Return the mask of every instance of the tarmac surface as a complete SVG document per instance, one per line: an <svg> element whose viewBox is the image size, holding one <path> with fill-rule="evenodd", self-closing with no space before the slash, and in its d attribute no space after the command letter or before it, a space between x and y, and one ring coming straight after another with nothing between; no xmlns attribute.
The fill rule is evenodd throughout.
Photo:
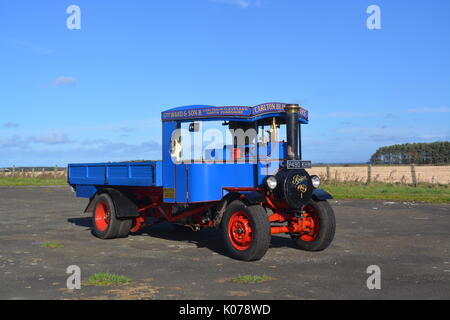
<svg viewBox="0 0 450 320"><path fill-rule="evenodd" d="M314 253L297 250L288 236L273 235L271 247L263 259L256 262L244 262L233 260L225 254L219 229L211 229L194 232L178 232L168 223L145 227L142 231L125 239L99 240L91 234L91 218L82 213L87 203L87 199L77 199L68 187L0 187L0 299L259 299L446 299L450 299L450 204L426 204L364 200L354 201L331 201L337 220L337 229L334 241L326 251ZM126 276L133 280L129 285L100 287L84 285L84 281L91 275L100 272L107 272ZM70 290L66 288L67 266L76 265L81 269L82 286L80 290ZM368 290L367 281L371 275L366 269L374 264L381 269L381 289ZM257 283L238 283L232 280L241 275L268 275L272 280ZM47 242L57 242L65 247L52 249L41 246Z"/></svg>

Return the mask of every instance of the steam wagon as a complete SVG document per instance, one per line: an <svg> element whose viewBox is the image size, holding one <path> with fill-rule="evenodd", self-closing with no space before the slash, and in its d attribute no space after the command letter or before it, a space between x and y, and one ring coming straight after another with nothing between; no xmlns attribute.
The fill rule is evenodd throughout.
<svg viewBox="0 0 450 320"><path fill-rule="evenodd" d="M307 169L311 168L311 162L302 160L301 145L301 126L308 123L308 111L295 104L275 103L267 103L255 106L226 106L222 107L198 105L179 107L162 112L162 161L147 161L83 164L68 164L68 182L78 197L89 198L89 203L84 211L92 214L93 234L100 239L122 238L136 232L144 225L167 221L179 229L199 230L203 228L220 228L229 256L239 260L252 261L261 259L269 249L272 234L288 233L299 249L310 251L320 251L326 249L332 241L335 233L335 215L327 200L332 199L330 194L320 188L320 177L308 174Z"/></svg>

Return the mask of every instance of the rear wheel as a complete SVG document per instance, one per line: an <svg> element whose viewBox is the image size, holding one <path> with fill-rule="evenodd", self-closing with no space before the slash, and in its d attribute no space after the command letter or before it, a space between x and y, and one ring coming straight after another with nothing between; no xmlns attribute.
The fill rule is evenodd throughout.
<svg viewBox="0 0 450 320"><path fill-rule="evenodd" d="M242 201L236 200L229 205L224 214L222 221L222 231L226 247L231 256L236 259L246 261L252 261L261 259L265 254L269 248L271 236L270 231L270 224L265 209L261 206L257 205L249 206L245 205Z"/></svg>
<svg viewBox="0 0 450 320"><path fill-rule="evenodd" d="M123 238L128 236L132 223L132 219L118 219L116 216L116 212L113 200L107 193L103 193L96 197L92 218L93 232L96 237L103 239Z"/></svg>
<svg viewBox="0 0 450 320"><path fill-rule="evenodd" d="M327 201L317 201L311 200L304 208L303 220L308 232L300 234L291 234L291 236L298 248L307 251L321 251L327 248L331 243L334 237L336 226L335 216L333 210Z"/></svg>

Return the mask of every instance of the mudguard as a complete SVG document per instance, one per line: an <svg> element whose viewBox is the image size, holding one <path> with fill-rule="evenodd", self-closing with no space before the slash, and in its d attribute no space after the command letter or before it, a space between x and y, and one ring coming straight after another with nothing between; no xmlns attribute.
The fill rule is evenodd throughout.
<svg viewBox="0 0 450 320"><path fill-rule="evenodd" d="M241 194L245 197L243 199L246 204L249 205L258 205L267 201L266 199L261 193L257 192L244 192Z"/></svg>
<svg viewBox="0 0 450 320"><path fill-rule="evenodd" d="M92 212L94 209L94 205L98 194L106 193L111 196L115 206L117 218L134 218L139 216L138 208L134 202L134 201L118 190L110 188L105 188L98 192L90 201L84 212Z"/></svg>
<svg viewBox="0 0 450 320"><path fill-rule="evenodd" d="M312 198L316 201L322 201L326 200L333 199L333 196L326 191L321 189L316 189L313 191Z"/></svg>

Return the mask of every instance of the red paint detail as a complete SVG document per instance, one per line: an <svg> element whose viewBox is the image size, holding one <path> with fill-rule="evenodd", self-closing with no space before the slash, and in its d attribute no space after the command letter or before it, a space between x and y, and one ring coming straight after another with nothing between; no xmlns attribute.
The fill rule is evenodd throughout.
<svg viewBox="0 0 450 320"><path fill-rule="evenodd" d="M282 211L282 209L285 209L289 207L287 203L283 200L279 200L277 201L272 193L268 194L261 192L263 196L264 196L269 207L275 211Z"/></svg>
<svg viewBox="0 0 450 320"><path fill-rule="evenodd" d="M318 216L313 207L309 206L305 206L304 211L301 218L299 217L295 217L291 215L283 213L275 213L270 216L269 219L270 222L288 222L288 225L284 226L271 226L271 234L287 233L294 234L298 234L300 238L304 241L313 241L317 236L319 232L319 220Z"/></svg>
<svg viewBox="0 0 450 320"><path fill-rule="evenodd" d="M307 232L300 236L300 237L303 241L307 241L309 242L314 240L317 236L319 232L320 228L319 218L317 213L315 209L311 206L308 205L304 207L303 221L304 231Z"/></svg>
<svg viewBox="0 0 450 320"><path fill-rule="evenodd" d="M205 205L188 211L182 214L174 216L175 217L171 216L168 218L170 218L169 222L177 221L178 220L189 216L202 214L206 212L208 209L209 208L217 204L215 203L210 203Z"/></svg>
<svg viewBox="0 0 450 320"><path fill-rule="evenodd" d="M291 222L289 225L285 226L283 226L271 227L271 234L288 233L298 233L302 232L302 228L301 225L294 222Z"/></svg>
<svg viewBox="0 0 450 320"><path fill-rule="evenodd" d="M98 202L96 207L95 210L95 214L94 218L96 227L98 230L102 232L106 230L109 224L110 218L110 212L109 207L107 203L103 201L99 201L101 202Z"/></svg>
<svg viewBox="0 0 450 320"><path fill-rule="evenodd" d="M238 188L234 187L224 187L223 189L229 192L246 192L251 191L262 192L262 189L253 187L242 187Z"/></svg>
<svg viewBox="0 0 450 320"><path fill-rule="evenodd" d="M135 217L134 226L129 230L132 232L136 232L141 228L145 221L145 215L141 215L136 218Z"/></svg>
<svg viewBox="0 0 450 320"><path fill-rule="evenodd" d="M239 160L241 157L241 150L238 148L233 148L233 155L232 153L233 160Z"/></svg>
<svg viewBox="0 0 450 320"><path fill-rule="evenodd" d="M269 221L272 222L280 222L291 221L294 217L294 216L280 212L275 212L269 217Z"/></svg>
<svg viewBox="0 0 450 320"><path fill-rule="evenodd" d="M266 200L269 205L272 209L277 210L277 206L274 204L272 200L269 196L265 195Z"/></svg>
<svg viewBox="0 0 450 320"><path fill-rule="evenodd" d="M242 211L239 211L232 214L229 221L228 226L228 235L231 242L234 247L238 250L242 251L247 250L251 246L253 239L253 233L251 221L246 213Z"/></svg>
<svg viewBox="0 0 450 320"><path fill-rule="evenodd" d="M150 205L148 205L144 207L138 209L138 212L142 214L143 213L144 213L149 209L153 208L155 206L152 204Z"/></svg>

